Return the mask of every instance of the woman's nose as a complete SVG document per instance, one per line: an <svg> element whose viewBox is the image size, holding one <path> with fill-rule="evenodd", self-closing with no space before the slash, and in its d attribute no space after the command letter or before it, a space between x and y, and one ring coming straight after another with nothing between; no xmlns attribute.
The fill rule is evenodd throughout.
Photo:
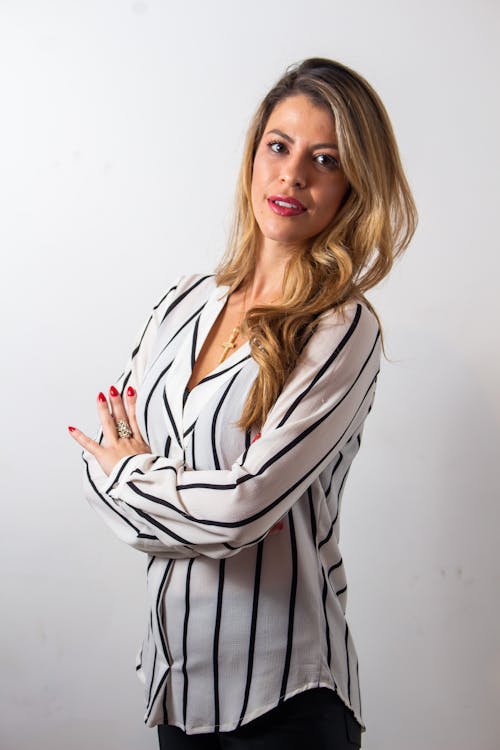
<svg viewBox="0 0 500 750"><path fill-rule="evenodd" d="M307 180L306 178L305 167L302 160L296 159L289 159L282 167L281 182L291 186L300 188L305 187Z"/></svg>

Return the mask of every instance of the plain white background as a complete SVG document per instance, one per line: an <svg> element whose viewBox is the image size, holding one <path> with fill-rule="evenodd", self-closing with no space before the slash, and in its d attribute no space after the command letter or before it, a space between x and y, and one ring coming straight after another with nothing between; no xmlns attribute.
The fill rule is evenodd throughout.
<svg viewBox="0 0 500 750"><path fill-rule="evenodd" d="M2 333L1 558L2 571L1 750L155 749L156 733L143 727L142 687L134 675L134 657L146 623L144 557L116 540L82 499L80 451L65 430L69 423L96 432L95 398L121 371L134 338L156 300L179 272L211 271L223 251L245 130L256 105L289 64L312 55L336 58L361 72L378 90L390 113L420 213L420 225L412 245L389 279L370 295L383 319L390 362L384 362L374 408L343 499L342 540L350 591L348 614L359 654L366 728L364 750L494 750L500 743L499 516L499 241L499 2L483 0L325 2L321 0L183 2L96 0L0 0L0 218Z"/></svg>

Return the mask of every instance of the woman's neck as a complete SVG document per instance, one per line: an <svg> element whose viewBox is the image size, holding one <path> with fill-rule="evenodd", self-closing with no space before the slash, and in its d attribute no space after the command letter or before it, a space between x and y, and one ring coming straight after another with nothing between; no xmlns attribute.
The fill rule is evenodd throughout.
<svg viewBox="0 0 500 750"><path fill-rule="evenodd" d="M257 254L254 272L252 277L246 285L246 306L249 307L259 304L270 303L282 296L283 282L286 266L290 257L289 253L279 252L277 253L271 248L264 246Z"/></svg>

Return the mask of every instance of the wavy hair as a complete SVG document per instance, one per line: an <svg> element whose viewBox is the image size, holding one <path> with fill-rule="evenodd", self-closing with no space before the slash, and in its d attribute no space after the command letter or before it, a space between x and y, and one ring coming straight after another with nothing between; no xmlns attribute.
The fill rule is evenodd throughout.
<svg viewBox="0 0 500 750"><path fill-rule="evenodd" d="M328 226L308 241L307 247L291 255L285 267L282 296L278 305L256 305L247 311L241 330L242 335L248 337L253 357L259 365L259 371L246 400L238 425L244 431L255 425L261 427L293 368L318 315L332 308L342 309L351 300L362 300L376 314L364 293L383 279L389 272L396 257L407 247L416 228L417 211L401 162L396 141L388 115L378 95L362 76L338 62L322 58L311 58L291 66L263 99L249 126L237 185L233 221L225 254L215 270L216 285L229 285L228 295L252 279L261 234L252 210L251 188L254 157L270 116L277 104L290 96L304 94L315 105L328 108L334 118L341 165L348 182L348 187L340 207Z"/></svg>

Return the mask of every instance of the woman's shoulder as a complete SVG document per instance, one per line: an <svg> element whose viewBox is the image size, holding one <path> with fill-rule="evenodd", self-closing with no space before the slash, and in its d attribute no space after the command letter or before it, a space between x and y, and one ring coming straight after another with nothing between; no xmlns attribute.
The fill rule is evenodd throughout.
<svg viewBox="0 0 500 750"><path fill-rule="evenodd" d="M371 332L375 334L380 331L380 326L378 318L374 311L366 300L362 299L352 299L341 306L328 309L319 315L317 321L318 323L317 330L322 331L326 337L334 332L359 330L370 334Z"/></svg>
<svg viewBox="0 0 500 750"><path fill-rule="evenodd" d="M185 299L187 305L194 300L201 301L205 298L207 299L216 287L215 280L215 274L201 273L189 273L187 274L181 274L173 278L169 284L164 287L160 297L156 302L153 307L154 314L163 318L164 314L172 308L178 308Z"/></svg>
<svg viewBox="0 0 500 750"><path fill-rule="evenodd" d="M359 360L380 347L380 327L377 317L364 300L351 300L340 308L330 308L319 315L312 333L307 342L300 361L304 367L313 369L322 368L325 362L331 360L337 360L346 364L348 359L354 364Z"/></svg>
<svg viewBox="0 0 500 750"><path fill-rule="evenodd" d="M211 273L188 273L186 274L181 274L175 278L171 285L171 288L175 288L176 296L183 293L188 293L197 289L199 293L204 289L212 291L215 287L215 274Z"/></svg>

